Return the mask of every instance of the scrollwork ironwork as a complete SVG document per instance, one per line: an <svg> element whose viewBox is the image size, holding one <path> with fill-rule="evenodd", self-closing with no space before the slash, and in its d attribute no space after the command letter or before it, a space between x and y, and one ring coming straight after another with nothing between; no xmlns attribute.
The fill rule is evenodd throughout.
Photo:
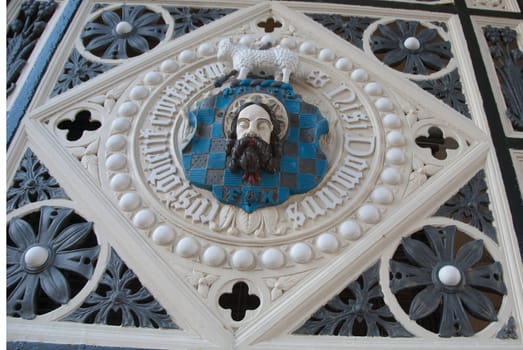
<svg viewBox="0 0 523 350"><path fill-rule="evenodd" d="M173 18L175 23L172 39L176 38L200 27L224 16L236 10L233 9L223 8L201 8L179 7L167 7L167 9Z"/></svg>
<svg viewBox="0 0 523 350"><path fill-rule="evenodd" d="M363 46L362 37L365 30L370 24L376 20L375 18L365 17L347 17L339 15L321 14L307 14L313 19L349 42L361 49Z"/></svg>
<svg viewBox="0 0 523 350"><path fill-rule="evenodd" d="M97 289L88 296L81 306L64 320L85 323L95 323L128 327L168 328L173 329L178 328L163 308L142 285L135 273L129 269L115 252L111 251L110 259L107 265L107 269L101 278Z"/></svg>
<svg viewBox="0 0 523 350"><path fill-rule="evenodd" d="M495 28L491 26L487 26L483 28L485 37L488 43L491 55L493 59L497 75L501 85L501 90L507 106L506 115L512 123L513 127L519 131L523 131L523 98L521 93L523 90L523 52L517 47L517 35L516 31L508 27L502 28Z"/></svg>
<svg viewBox="0 0 523 350"><path fill-rule="evenodd" d="M12 185L7 189L7 212L11 211L30 203L55 198L68 198L64 191L60 186L55 178L50 175L46 166L41 163L28 147L21 161L19 168L14 176Z"/></svg>
<svg viewBox="0 0 523 350"><path fill-rule="evenodd" d="M62 74L58 78L57 82L49 96L53 97L62 93L89 80L110 69L114 66L113 65L97 63L98 62L91 62L84 57L75 49L71 54L68 60L65 64Z"/></svg>
<svg viewBox="0 0 523 350"><path fill-rule="evenodd" d="M12 93L16 86L16 82L35 46L53 14L58 5L53 1L38 1L30 0L22 3L20 12L17 18L12 21L8 26L7 33L7 53L6 57L7 69L6 78L7 84L7 88L6 92L8 97Z"/></svg>
<svg viewBox="0 0 523 350"><path fill-rule="evenodd" d="M485 172L481 170L464 186L437 210L436 215L444 216L470 224L486 234L494 240L497 240L496 234L496 230L492 223L494 219L489 207L490 202L487 185L485 181Z"/></svg>
<svg viewBox="0 0 523 350"><path fill-rule="evenodd" d="M419 86L447 104L457 111L470 119L470 114L465 97L462 91L462 87L458 71L457 69L438 79L433 80L415 81Z"/></svg>
<svg viewBox="0 0 523 350"><path fill-rule="evenodd" d="M300 334L332 335L351 336L375 336L408 337L413 336L397 322L383 299L383 294L379 282L379 262L367 270L355 281L349 284L340 294L336 296L312 315L310 319L293 333Z"/></svg>

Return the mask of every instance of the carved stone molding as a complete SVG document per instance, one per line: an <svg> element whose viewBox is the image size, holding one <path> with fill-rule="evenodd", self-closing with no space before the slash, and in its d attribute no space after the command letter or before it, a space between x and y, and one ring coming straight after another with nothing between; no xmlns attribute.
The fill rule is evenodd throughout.
<svg viewBox="0 0 523 350"><path fill-rule="evenodd" d="M457 14L335 4L217 1L215 10L198 0L183 8L168 4L108 3L83 2L78 12L81 23L107 25L103 18L119 17L112 29L122 37L142 15L157 24L164 38L137 55L95 48L96 34L80 44L83 26L64 39L63 54L50 71L63 79L64 89L48 100L49 86L42 84L47 98L37 99L23 124L24 139L15 146L30 146L70 198L45 198L45 204L60 208L69 206L93 223L101 247L90 281L64 305L37 315L34 321L8 316L8 340L64 342L144 348L322 348L373 347L429 348L473 346L486 350L505 342L495 336L519 310L519 265L513 264L511 229L502 215L507 209L499 190L499 177L471 67ZM272 128L269 136L270 160L263 154L262 165L232 166L232 145L246 124ZM10 218L35 215L41 204L31 200L8 213ZM94 71L84 81L62 69L72 50L79 54L69 68ZM426 227L444 231L445 244L424 234ZM399 49L372 50L371 37L386 47L393 42ZM409 286L411 276L422 276L424 284ZM139 8L142 12L124 21L124 13ZM253 115L239 117L253 103L257 108ZM8 178L28 177L12 168ZM453 256L443 256L454 238ZM226 55L222 43L229 43L233 53ZM38 248L32 261L44 260ZM415 51L414 63L406 58ZM468 317L477 318L469 328ZM255 142L247 138L246 149ZM511 339L514 349L521 343Z"/></svg>

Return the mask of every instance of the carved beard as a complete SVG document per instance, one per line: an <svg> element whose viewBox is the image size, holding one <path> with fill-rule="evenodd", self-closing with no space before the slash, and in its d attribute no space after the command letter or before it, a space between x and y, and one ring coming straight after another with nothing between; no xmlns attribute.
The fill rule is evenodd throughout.
<svg viewBox="0 0 523 350"><path fill-rule="evenodd" d="M275 173L275 168L273 162L273 158L270 144L257 137L245 137L235 141L231 149L227 163L227 167L232 171L236 171L240 168L244 170L244 174L242 180L247 182L251 185L257 184L260 180L259 170L263 170L270 173Z"/></svg>

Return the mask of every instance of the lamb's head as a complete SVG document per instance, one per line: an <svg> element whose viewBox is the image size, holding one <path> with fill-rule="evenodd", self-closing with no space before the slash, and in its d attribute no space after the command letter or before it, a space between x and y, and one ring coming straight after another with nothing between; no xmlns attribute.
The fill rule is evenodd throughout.
<svg viewBox="0 0 523 350"><path fill-rule="evenodd" d="M233 45L230 39L231 38L225 38L220 41L218 45L217 56L218 59L221 60L232 58L231 57Z"/></svg>

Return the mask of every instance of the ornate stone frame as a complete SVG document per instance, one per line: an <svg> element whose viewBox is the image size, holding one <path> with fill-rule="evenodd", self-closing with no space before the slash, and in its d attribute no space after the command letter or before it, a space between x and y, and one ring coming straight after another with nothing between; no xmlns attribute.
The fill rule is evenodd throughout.
<svg viewBox="0 0 523 350"><path fill-rule="evenodd" d="M480 332L474 340L482 339L479 345L471 339L442 339L429 332L419 331L417 339L385 339L349 338L352 345L376 349L394 346L401 348L420 348L420 340L426 349L444 346L453 349L473 348L488 349L502 344L508 349L521 347L520 341L503 342L495 338L495 334L509 316L514 315L521 330L523 302L520 291L522 276L520 258L495 152L489 141L478 142L476 151L467 154L462 162L471 166L461 178L437 178L437 183L449 190L429 198L428 191L412 198L412 202L395 212L398 225L389 229L383 224L371 232L373 238L384 238L374 246L369 238L356 243L363 253L358 256L346 256L335 260L322 275L308 276L291 293L292 297L285 302L280 302L259 320L241 326L233 337L223 326L220 318L205 306L193 288L188 286L184 278L171 269L174 260L159 258L155 273L151 273L150 267L140 262L157 258L162 247L146 245L147 236L129 233L137 230L122 213L115 209L114 199L97 186L97 182L50 131L43 119L52 114L73 106L72 98L85 100L91 90L105 91L120 84L128 84L134 77L131 71L140 67L140 59L130 61L108 73L114 80L104 79L85 83L84 89L70 91L57 98L46 100L50 85L41 87L28 113L31 117L26 119L9 149L7 163L8 169L15 169L26 146L31 147L37 155L53 171L84 216L95 221L99 230L107 233L107 240L111 245L120 247L118 253L140 277L141 281L152 290L155 297L171 314L183 331L114 328L110 326L75 324L56 321L59 316L71 312L76 305L70 305L32 321L10 318L7 323L8 340L21 340L36 341L137 347L196 348L225 348L230 347L262 349L267 348L291 349L307 346L327 347L335 349L347 348L347 339L343 337L317 337L288 335L315 310L347 284L340 281L351 282L376 261L376 256L389 249L406 233L412 232L427 222L447 224L450 219L424 218L465 182L485 160L489 190L500 195L492 196L492 206L499 232L499 246L492 242L487 242L503 265L510 294L499 313L499 320ZM396 18L411 18L447 21L452 42L464 42L457 17L423 12L397 11L321 4L321 11L328 13L343 9L344 13L372 15L379 17L390 16L392 11ZM465 45L458 47L454 45L457 64L464 78L465 92L471 106L474 123L486 134L489 130L471 69L470 58ZM284 18L288 15L284 6L276 3L255 5L231 2L219 2L220 6L245 6L245 11L234 14L228 18L208 25L206 37L224 33L222 24L251 16L255 18L259 11L266 11L269 6L272 14ZM289 2L289 8L319 12L320 5ZM159 65L163 60L167 49L159 48L147 58ZM180 47L189 46L199 35L189 34L179 40ZM405 324L412 321L396 307L399 320ZM461 165L455 164L446 172L449 176L461 170ZM396 74L386 67L380 67L374 74ZM304 25L310 24L310 20L297 15L294 20ZM421 218L408 222L400 220L407 214ZM428 102L432 101L426 94L418 93L415 97ZM86 14L91 2L82 3L80 12ZM60 65L56 64L49 71L50 76L56 75ZM172 297L172 290L176 290L184 303ZM386 264L381 265L381 274L387 278ZM393 299L392 293L385 288L385 299ZM327 40L339 40L332 34L324 34ZM404 81L409 90L414 92L414 84ZM356 51L355 56L363 61L364 54ZM447 111L445 106L438 104L435 109ZM73 38L79 34L71 32L67 38ZM320 290L311 296L309 290ZM60 52L68 52L68 48L62 47ZM85 188L79 188L78 182L85 184ZM458 121L458 125L465 126L469 124ZM88 333L89 338L77 336ZM96 207L85 203L97 203Z"/></svg>

